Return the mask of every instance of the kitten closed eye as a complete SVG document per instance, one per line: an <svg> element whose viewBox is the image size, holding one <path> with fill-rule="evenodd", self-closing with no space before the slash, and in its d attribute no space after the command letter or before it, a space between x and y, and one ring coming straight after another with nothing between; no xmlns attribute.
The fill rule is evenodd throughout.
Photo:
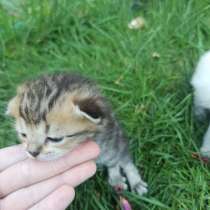
<svg viewBox="0 0 210 210"><path fill-rule="evenodd" d="M20 135L24 138L26 138L28 136L24 133L20 133Z"/></svg>
<svg viewBox="0 0 210 210"><path fill-rule="evenodd" d="M61 142L64 138L63 137L59 138L55 138L47 137L46 141L47 139L47 141L56 142Z"/></svg>
<svg viewBox="0 0 210 210"><path fill-rule="evenodd" d="M70 138L73 137L81 136L85 134L91 133L91 132L84 130L86 131L77 132L77 133L65 136L66 137ZM47 137L46 141L47 139L47 141L56 142L60 142L65 138L63 137L57 138Z"/></svg>

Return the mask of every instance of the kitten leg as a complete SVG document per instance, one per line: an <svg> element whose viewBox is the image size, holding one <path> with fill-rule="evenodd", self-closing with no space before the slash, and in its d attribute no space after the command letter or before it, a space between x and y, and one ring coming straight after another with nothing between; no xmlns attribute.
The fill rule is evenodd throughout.
<svg viewBox="0 0 210 210"><path fill-rule="evenodd" d="M207 116L207 109L206 109L198 104L198 102L197 104L195 100L194 109L194 113L196 117L199 121L203 121L206 120Z"/></svg>
<svg viewBox="0 0 210 210"><path fill-rule="evenodd" d="M147 185L142 179L137 169L134 164L131 161L124 165L121 165L123 169L124 173L125 173L128 180L128 182L131 188L131 190L136 192L140 195L142 195L146 193L147 193L148 189L147 191Z"/></svg>
<svg viewBox="0 0 210 210"><path fill-rule="evenodd" d="M200 150L203 156L205 156L210 157L210 124L204 136L203 142L202 146Z"/></svg>
<svg viewBox="0 0 210 210"><path fill-rule="evenodd" d="M112 167L108 167L109 183L109 184L113 187L118 191L128 190L127 189L128 187L126 183L126 178L121 174L120 170L120 166L118 164Z"/></svg>

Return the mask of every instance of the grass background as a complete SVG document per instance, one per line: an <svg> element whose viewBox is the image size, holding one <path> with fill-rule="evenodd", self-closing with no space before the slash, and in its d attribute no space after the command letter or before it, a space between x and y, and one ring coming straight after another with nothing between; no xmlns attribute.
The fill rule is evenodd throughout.
<svg viewBox="0 0 210 210"><path fill-rule="evenodd" d="M130 139L130 150L138 167L149 185L149 194L143 198L126 191L125 195L131 202L134 210L162 210L166 209L177 210L210 210L210 168L191 158L191 153L198 150L207 124L197 125L192 113L192 92L189 83L190 77L200 54L209 49L210 39L210 4L208 0L158 0L151 0L145 1L140 11L134 11L130 10L131 2L127 0L79 0L75 1L61 0L29 0L21 7L21 0L13 1L1 0L0 14L0 146L2 147L16 143L17 138L12 128L12 121L5 116L4 112L9 98L15 94L15 89L18 84L25 80L46 72L76 70L96 80L104 93L110 100ZM98 175L78 188L75 201L68 209L72 210L119 210L119 200L107 183L105 172L99 170ZM141 15L146 19L146 29L134 31L127 28L127 24L134 17ZM151 55L155 52L160 55L160 59L154 59Z"/></svg>

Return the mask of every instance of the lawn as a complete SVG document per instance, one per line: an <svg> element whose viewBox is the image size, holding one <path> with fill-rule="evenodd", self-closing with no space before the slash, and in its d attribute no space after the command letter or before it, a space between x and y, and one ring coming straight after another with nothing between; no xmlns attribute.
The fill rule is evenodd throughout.
<svg viewBox="0 0 210 210"><path fill-rule="evenodd" d="M210 47L210 0L145 0L140 10L134 11L130 9L131 4L130 0L61 0L57 1L37 0L28 0L24 7L20 7L19 1L10 1L0 0L4 6L0 6L0 147L4 147L18 142L12 127L12 120L4 115L8 99L14 95L16 86L26 79L33 78L42 73L58 71L77 71L97 81L105 95L111 100L113 107L125 130L130 139L129 146L135 162L149 186L149 191L147 195L142 197L126 191L124 196L128 198L132 205L134 210L210 210L210 168L191 157L192 152L198 151L201 144L202 136L207 126L206 122L199 125L193 115L192 108L192 92L189 81L199 56ZM68 210L119 210L119 199L107 183L105 171L98 171L97 175L77 189L76 198ZM128 28L129 21L136 16L143 16L146 23L145 28L140 30L132 30ZM155 58L154 53L160 55Z"/></svg>

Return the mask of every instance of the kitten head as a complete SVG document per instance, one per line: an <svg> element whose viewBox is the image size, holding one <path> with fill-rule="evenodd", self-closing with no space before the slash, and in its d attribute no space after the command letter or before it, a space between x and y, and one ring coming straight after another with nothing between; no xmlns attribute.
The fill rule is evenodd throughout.
<svg viewBox="0 0 210 210"><path fill-rule="evenodd" d="M35 157L40 160L49 160L56 159L70 151L79 144L85 141L89 138L94 138L95 134L102 129L108 112L104 99L100 95L94 84L90 83L90 81L79 76L63 74L59 74L57 75L45 76L41 77L36 80L27 82L18 89L17 94L8 104L7 114L15 118L15 127L19 137L26 147L27 152L31 157Z"/></svg>

